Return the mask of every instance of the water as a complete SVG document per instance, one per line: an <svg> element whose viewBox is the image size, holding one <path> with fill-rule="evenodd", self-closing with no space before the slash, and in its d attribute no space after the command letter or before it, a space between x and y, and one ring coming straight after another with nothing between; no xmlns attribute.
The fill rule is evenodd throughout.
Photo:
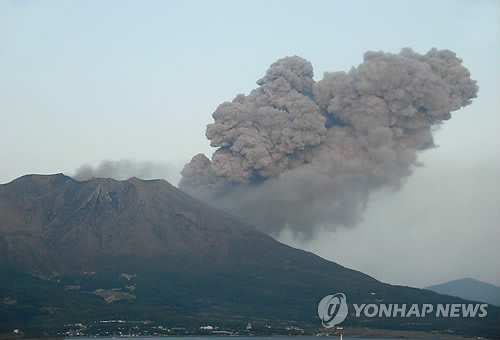
<svg viewBox="0 0 500 340"><path fill-rule="evenodd" d="M99 340L120 339L150 340L154 339L155 340L197 340L201 339L206 340L227 340L230 338L234 338L240 340L265 340L269 339L290 340L319 340L323 339L334 340L339 340L341 337L307 337L303 336L291 337L282 336L270 337L247 337L243 336L221 337L208 336L192 337L187 336L185 337L108 337L104 338L96 337L92 337L93 340ZM356 337L350 339L361 340L371 340L375 339L380 340L397 340L394 338L364 338ZM403 340L428 340L422 338L416 339L406 338ZM67 338L63 340L73 340L76 338ZM349 339L347 336L343 336L343 339Z"/></svg>

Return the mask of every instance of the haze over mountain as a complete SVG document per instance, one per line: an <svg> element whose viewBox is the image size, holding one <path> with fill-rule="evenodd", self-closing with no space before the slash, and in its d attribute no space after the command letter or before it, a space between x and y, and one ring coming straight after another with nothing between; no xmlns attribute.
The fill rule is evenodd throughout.
<svg viewBox="0 0 500 340"><path fill-rule="evenodd" d="M208 321L226 325L246 323L250 319L258 319L262 324L276 320L321 327L317 312L317 304L324 296L337 292L345 292L349 303L467 303L462 299L440 295L431 291L385 284L369 276L323 259L313 254L284 245L258 230L191 197L163 180L144 181L134 178L124 181L99 178L81 182L59 174L50 176L34 175L24 176L0 187L0 306L0 330L21 327L35 331L56 332L73 323L94 324L108 319L150 320L177 325L201 326ZM451 333L498 336L498 308L490 306L486 318L363 318L349 317L343 325L353 327L446 331Z"/></svg>
<svg viewBox="0 0 500 340"><path fill-rule="evenodd" d="M500 287L471 278L465 278L430 286L423 288L430 290L437 292L437 293L460 297L468 300L485 302L491 304L498 306L500 305Z"/></svg>

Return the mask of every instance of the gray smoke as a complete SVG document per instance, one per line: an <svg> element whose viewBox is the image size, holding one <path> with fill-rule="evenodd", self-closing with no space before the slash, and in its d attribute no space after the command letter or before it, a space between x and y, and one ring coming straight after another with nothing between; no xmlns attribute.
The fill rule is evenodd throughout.
<svg viewBox="0 0 500 340"><path fill-rule="evenodd" d="M351 226L357 223L366 205L370 193L379 188L398 189L416 166L418 151L435 147L432 132L434 127L451 118L451 112L471 103L471 99L476 97L478 87L458 57L452 51L431 49L425 56L404 48L399 54L376 52L365 52L363 63L347 72L326 73L321 81L314 82L312 64L297 56L283 58L272 64L264 77L257 81L258 87L247 96L240 94L233 101L221 104L213 114L214 123L207 125L206 135L216 149L211 160L201 153L197 155L183 168L180 188L236 215L264 230L276 234L286 227L308 238L317 227Z"/></svg>
<svg viewBox="0 0 500 340"><path fill-rule="evenodd" d="M160 178L169 179L174 171L170 164L153 162L144 162L129 160L121 160L115 161L107 160L94 167L88 164L85 164L79 167L71 177L79 181L83 181L95 178L112 178L118 180L125 180L134 177L147 180Z"/></svg>

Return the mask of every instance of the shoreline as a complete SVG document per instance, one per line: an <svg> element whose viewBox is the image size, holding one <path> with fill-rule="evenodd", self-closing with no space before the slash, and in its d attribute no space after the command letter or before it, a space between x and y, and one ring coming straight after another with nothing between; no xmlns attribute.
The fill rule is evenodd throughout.
<svg viewBox="0 0 500 340"><path fill-rule="evenodd" d="M174 335L170 336L166 335L150 335L146 336L93 336L71 337L6 337L0 336L0 340L67 340L90 339L135 339L181 338L190 339L217 338L222 338L226 339L235 338L253 338L260 339L283 338L312 338L337 339L341 337L338 335L317 336L313 335L282 335L264 336L254 335L232 336L208 335ZM420 340L475 340L479 339L484 340L492 340L495 338L469 337L463 337L458 335L446 334L429 334L424 332L416 331L411 333L405 332L395 332L375 334L348 334L342 333L344 339L397 339Z"/></svg>

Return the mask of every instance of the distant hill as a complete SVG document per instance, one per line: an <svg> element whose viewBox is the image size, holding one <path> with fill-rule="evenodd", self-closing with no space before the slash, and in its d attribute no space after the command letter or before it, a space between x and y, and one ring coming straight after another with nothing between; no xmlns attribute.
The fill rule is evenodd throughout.
<svg viewBox="0 0 500 340"><path fill-rule="evenodd" d="M500 306L500 287L471 278L465 278L423 288L442 294L459 297L473 301L479 301L498 306Z"/></svg>
<svg viewBox="0 0 500 340"><path fill-rule="evenodd" d="M426 290L385 284L363 273L349 269L308 252L286 246L254 228L195 199L163 180L144 181L134 178L124 181L100 178L80 182L59 173L51 176L33 175L24 176L0 187L0 333L19 328L30 334L74 335L157 334L167 327L175 334L186 335L189 330L199 332L201 326L213 325L221 329L240 330L248 334L247 323L252 320L252 330L271 336L280 327L288 332L300 327L323 330L317 311L318 303L324 296L340 292L347 296L351 314L342 324L346 327L442 332L498 338L500 309L489 306L487 318L437 318L433 316L400 318L355 318L352 304L396 303L401 304L461 304L467 301ZM150 327L151 333L138 332L141 327Z"/></svg>

